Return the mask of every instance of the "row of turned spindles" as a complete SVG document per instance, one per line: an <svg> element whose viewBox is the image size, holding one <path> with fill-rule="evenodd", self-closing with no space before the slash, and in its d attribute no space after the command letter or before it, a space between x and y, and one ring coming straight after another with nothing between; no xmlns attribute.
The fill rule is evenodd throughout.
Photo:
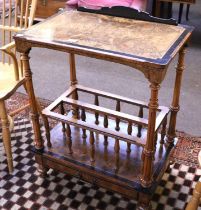
<svg viewBox="0 0 201 210"><path fill-rule="evenodd" d="M90 143L89 153L90 157L91 165L94 165L95 161L95 140L94 133L93 131L89 131L89 145ZM116 174L119 170L119 168L120 154L119 156L120 150L120 141L119 139L115 139L114 147L115 163L115 172ZM66 141L68 148L69 154L73 154L72 143L71 128L69 124L66 124L66 130L65 128L66 136ZM87 147L86 138L83 138L83 154L87 155ZM104 156L104 158L107 162L107 152L106 154L107 149L107 145L105 145ZM160 140L161 145L164 143L163 134L161 134L161 142ZM130 151L129 149L131 148L127 149L127 154L130 154L131 149Z"/></svg>
<svg viewBox="0 0 201 210"><path fill-rule="evenodd" d="M72 147L72 143L71 130L70 125L62 122L62 130L66 132L68 151L69 149L69 154L73 153ZM92 165L95 161L95 143L94 132L90 131L89 141L90 143L90 158ZM119 139L115 139L114 149L115 153L115 161L116 171L118 171L119 160L119 156L120 146ZM164 138L166 134L166 131L167 117L166 117L162 125L161 133L161 137L160 144L164 144ZM81 113L80 114L80 118L82 121L86 121L86 113L84 108L80 108ZM127 131L128 135L132 135L133 123L129 121L128 124ZM108 116L104 114L104 118L103 123L104 128L108 128ZM120 130L120 119L116 117L116 125L115 130L118 131ZM99 113L95 111L95 123L97 126L100 122L99 121ZM142 125L138 125L138 129L137 136L141 138L142 132ZM86 129L83 128L82 131L83 132L82 136L86 144L86 139L87 135L86 134ZM116 111L120 112L121 109L119 100L117 100L116 107ZM141 118L143 117L143 108L141 105L140 107L138 116ZM95 99L94 103L96 106L100 106L99 105L98 95L95 95ZM104 145L107 146L108 144L108 136L104 135ZM65 112L63 104L61 104L60 109L61 114L65 115ZM127 142L127 152L130 153L131 151L131 144ZM157 142L157 134L155 137L155 146ZM78 113L78 109L77 107L77 111Z"/></svg>
<svg viewBox="0 0 201 210"><path fill-rule="evenodd" d="M104 128L108 128L108 116L106 115L104 115L104 120L103 122ZM81 119L82 121L86 121L86 117L85 110L83 109L81 109ZM118 131L120 130L120 119L118 118L116 118L116 125L115 130ZM132 122L129 122L127 131L130 136L132 133ZM95 112L95 124L98 125L99 123L99 113L97 112ZM121 109L120 104L120 100L117 100L116 107L116 111L120 112ZM138 130L137 137L141 137L142 125L138 125ZM99 106L99 102L98 95L95 95L94 105ZM138 115L141 119L143 116L143 108L144 107L140 106L139 115ZM108 136L104 136L104 144L107 145L108 143ZM86 135L86 131L87 130L83 129L83 137L87 136ZM130 144L128 144L128 147L130 148ZM129 151L130 149L129 148L128 150Z"/></svg>
<svg viewBox="0 0 201 210"><path fill-rule="evenodd" d="M116 103L116 111L120 112L121 111L121 107L120 100L117 100ZM116 118L116 125L115 130L118 131L120 130L120 119L118 118ZM95 124L98 125L99 123L99 113L97 112L95 112ZM108 126L108 118L106 114L104 117L104 127L107 128ZM138 117L143 118L143 108L144 107L140 106ZM132 124L133 123L129 122L128 129L128 134L131 135L132 131ZM99 106L99 102L98 95L95 95L94 105ZM137 136L140 137L141 137L142 125L138 125L138 131Z"/></svg>

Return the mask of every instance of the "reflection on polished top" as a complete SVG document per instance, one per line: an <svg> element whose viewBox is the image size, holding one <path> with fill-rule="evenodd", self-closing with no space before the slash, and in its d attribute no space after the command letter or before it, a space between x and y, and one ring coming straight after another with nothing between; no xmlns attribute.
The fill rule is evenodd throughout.
<svg viewBox="0 0 201 210"><path fill-rule="evenodd" d="M69 44L69 43L99 49L128 54L145 58L154 59L161 59L167 52L170 48L182 34L186 30L181 26L177 26L141 21L95 14L73 11L66 11L54 17L49 19L44 22L33 27L29 30L24 32L24 36L29 39L45 42Z"/></svg>

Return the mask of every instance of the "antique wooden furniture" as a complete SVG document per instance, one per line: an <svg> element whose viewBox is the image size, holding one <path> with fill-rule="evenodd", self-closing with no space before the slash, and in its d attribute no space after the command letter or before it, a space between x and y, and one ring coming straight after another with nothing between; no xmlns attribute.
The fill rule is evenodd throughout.
<svg viewBox="0 0 201 210"><path fill-rule="evenodd" d="M199 181L196 185L194 191L193 190L193 195L186 208L186 210L198 210L199 206L201 202L201 182ZM198 157L199 164L201 167L201 152L200 150Z"/></svg>
<svg viewBox="0 0 201 210"><path fill-rule="evenodd" d="M57 13L58 11L59 13L60 8L65 8L66 2L66 0L40 0L42 1L38 1L36 11L35 18L38 20L44 19Z"/></svg>
<svg viewBox="0 0 201 210"><path fill-rule="evenodd" d="M7 1L3 0L1 7L1 16L0 23L1 37L0 44L1 48L0 63L0 116L2 128L3 137L3 141L7 158L8 167L10 174L13 170L13 166L11 146L10 131L13 126L12 118L11 117L29 106L29 104L19 109L14 111L8 115L6 109L6 100L10 98L11 95L15 93L16 89L25 84L26 79L24 74L23 67L19 60L19 56L17 57L15 48L15 44L12 38L14 33L25 29L32 25L36 8L37 0L31 0L21 1ZM46 122L46 128L48 125Z"/></svg>
<svg viewBox="0 0 201 210"><path fill-rule="evenodd" d="M15 38L17 49L21 54L21 58L26 74L28 90L31 102L31 113L35 137L35 149L33 149L41 174L45 175L47 170L51 168L73 175L79 178L122 194L128 197L138 199L138 209L150 209L150 199L157 185L168 165L170 155L174 147L176 118L179 107L179 99L182 75L184 64L185 45L191 34L192 28L185 26L168 25L163 23L136 20L92 13L76 11L65 11L52 17L24 32L18 33ZM31 72L28 55L32 47L36 47L52 49L70 53L70 77L71 85L68 90L64 93L49 106L43 110L43 114L60 122L51 132L51 142L47 140L47 147L42 138L40 129ZM110 93L78 85L76 74L75 54L114 62L126 65L141 71L150 83L150 91L151 95L149 103L131 99ZM158 105L158 91L167 71L169 64L176 54L179 54L173 97L170 108ZM122 112L122 104L127 104L140 111L137 116ZM104 108L102 104L105 98L114 102L114 109ZM108 14L113 11L113 16L118 8L105 8L100 12ZM146 14L138 13L149 20L158 21ZM166 134L167 115L170 114L170 118L167 135ZM86 94L92 96L92 102L86 102ZM148 118L145 116L148 111Z"/></svg>
<svg viewBox="0 0 201 210"><path fill-rule="evenodd" d="M191 4L195 4L196 2L196 0L156 0L155 16L159 17L162 15L160 14L161 12L160 6L161 2L168 2L170 6L170 10L172 10L172 3L180 3L179 9L178 22L179 23L181 23L182 16L184 3L185 4L187 4L186 13L186 20L188 20L189 13L190 7Z"/></svg>

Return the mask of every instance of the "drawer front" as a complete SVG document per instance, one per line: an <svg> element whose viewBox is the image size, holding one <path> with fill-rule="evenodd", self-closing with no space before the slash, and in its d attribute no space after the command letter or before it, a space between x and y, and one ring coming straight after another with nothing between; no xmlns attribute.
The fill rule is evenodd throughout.
<svg viewBox="0 0 201 210"><path fill-rule="evenodd" d="M38 18L46 18L52 15L53 15L58 12L59 8L65 8L66 2L66 0L38 0L37 6L36 13L35 17Z"/></svg>

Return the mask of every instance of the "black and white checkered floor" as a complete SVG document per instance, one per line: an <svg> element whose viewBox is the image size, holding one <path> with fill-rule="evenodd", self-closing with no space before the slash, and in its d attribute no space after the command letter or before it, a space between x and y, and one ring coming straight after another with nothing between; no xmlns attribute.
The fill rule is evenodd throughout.
<svg viewBox="0 0 201 210"><path fill-rule="evenodd" d="M6 161L2 143L2 136L0 136L0 202L0 209L5 210L31 209L36 210L62 210L66 209L70 210L74 209L79 210L96 210L100 209L105 210L124 210L134 210L136 206L136 201L124 198L119 194L110 192L106 190L61 173L49 171L49 176L44 179L38 176L37 165L34 160L34 155L29 151L32 144L33 133L29 120L21 119L15 120L15 132L12 133L13 156L15 169L13 175L8 175ZM201 170L181 164L175 163L170 170L165 173L162 180L155 193L152 200L152 208L158 210L181 210L185 209L186 202L188 202L192 194L192 190L199 179L201 175Z"/></svg>

